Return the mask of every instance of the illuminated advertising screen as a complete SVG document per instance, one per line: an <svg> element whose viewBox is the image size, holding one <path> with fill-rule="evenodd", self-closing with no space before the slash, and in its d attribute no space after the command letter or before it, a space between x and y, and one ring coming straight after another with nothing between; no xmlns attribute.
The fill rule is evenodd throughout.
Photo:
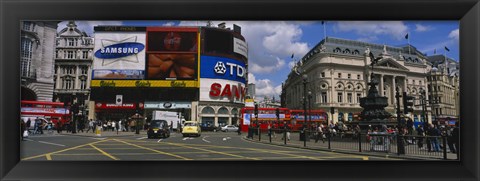
<svg viewBox="0 0 480 181"><path fill-rule="evenodd" d="M201 58L201 71L200 76L201 78L220 79L236 81L240 82L245 84L246 80L246 68L245 64L241 61L236 60L228 58L210 56L206 56L202 55Z"/></svg>
<svg viewBox="0 0 480 181"><path fill-rule="evenodd" d="M227 80L202 78L200 82L200 101L210 101L223 102L244 103L245 95L245 84L240 82Z"/></svg>
<svg viewBox="0 0 480 181"><path fill-rule="evenodd" d="M92 79L143 79L145 74L145 51L146 36L144 27L131 27L109 26L100 26L94 27L95 33L94 35L95 39L93 66Z"/></svg>
<svg viewBox="0 0 480 181"><path fill-rule="evenodd" d="M198 45L199 39L198 28L170 27L147 27L147 74L146 79L151 80L198 80L198 57L199 49Z"/></svg>

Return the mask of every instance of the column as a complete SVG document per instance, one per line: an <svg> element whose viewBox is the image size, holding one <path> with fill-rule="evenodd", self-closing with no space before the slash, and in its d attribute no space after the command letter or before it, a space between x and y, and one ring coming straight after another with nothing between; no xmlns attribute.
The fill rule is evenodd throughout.
<svg viewBox="0 0 480 181"><path fill-rule="evenodd" d="M392 91L391 98L392 102L391 100L392 104L394 104L395 106L396 101L395 97L396 93L396 84L395 82L396 76L393 76L392 79Z"/></svg>
<svg viewBox="0 0 480 181"><path fill-rule="evenodd" d="M79 86L79 74L80 70L78 65L77 64L76 69L75 76L76 74L75 79L74 89L80 89Z"/></svg>
<svg viewBox="0 0 480 181"><path fill-rule="evenodd" d="M403 77L404 81L404 90L401 92L406 92L407 90L407 77ZM410 93L409 92L409 94L410 94Z"/></svg>
<svg viewBox="0 0 480 181"><path fill-rule="evenodd" d="M60 71L61 69L60 70L60 65L58 65L57 68L57 73L56 84L56 88L58 89L62 89L60 80L61 80L60 78L62 74Z"/></svg>
<svg viewBox="0 0 480 181"><path fill-rule="evenodd" d="M88 67L87 76L86 89L90 89L90 86L92 78L91 75L92 77L92 66L91 64L86 67Z"/></svg>
<svg viewBox="0 0 480 181"><path fill-rule="evenodd" d="M384 75L382 74L380 74L380 94L381 96L385 96L384 94L384 90L383 92L384 88Z"/></svg>
<svg viewBox="0 0 480 181"><path fill-rule="evenodd" d="M215 115L214 120L214 125L216 126L220 125L218 123L218 117L219 116ZM251 121L252 123L252 120Z"/></svg>

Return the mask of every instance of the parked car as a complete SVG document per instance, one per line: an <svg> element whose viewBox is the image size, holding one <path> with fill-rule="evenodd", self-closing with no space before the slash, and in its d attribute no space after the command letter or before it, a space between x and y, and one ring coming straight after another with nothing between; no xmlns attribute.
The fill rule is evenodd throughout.
<svg viewBox="0 0 480 181"><path fill-rule="evenodd" d="M159 137L166 138L170 137L170 131L169 126L166 120L151 120L150 125L147 132L147 137L150 138Z"/></svg>
<svg viewBox="0 0 480 181"><path fill-rule="evenodd" d="M238 127L237 127L233 125L227 125L222 127L221 126L221 131L226 132L234 132L238 131Z"/></svg>
<svg viewBox="0 0 480 181"><path fill-rule="evenodd" d="M217 129L218 128L213 125L205 124L203 124L200 126L202 132L203 131L216 131Z"/></svg>
<svg viewBox="0 0 480 181"><path fill-rule="evenodd" d="M201 130L200 126L197 122L193 121L185 121L185 123L183 127L182 132L183 137L189 136L193 135L198 137L201 136Z"/></svg>

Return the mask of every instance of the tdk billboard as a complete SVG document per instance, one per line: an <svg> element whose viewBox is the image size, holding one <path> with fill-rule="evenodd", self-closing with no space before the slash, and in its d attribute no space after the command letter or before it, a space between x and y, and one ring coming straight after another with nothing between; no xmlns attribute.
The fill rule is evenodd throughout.
<svg viewBox="0 0 480 181"><path fill-rule="evenodd" d="M222 79L236 81L243 83L245 83L246 78L246 71L245 64L241 61L236 60L222 57L206 56L201 55L201 67L200 65L201 70L201 78Z"/></svg>

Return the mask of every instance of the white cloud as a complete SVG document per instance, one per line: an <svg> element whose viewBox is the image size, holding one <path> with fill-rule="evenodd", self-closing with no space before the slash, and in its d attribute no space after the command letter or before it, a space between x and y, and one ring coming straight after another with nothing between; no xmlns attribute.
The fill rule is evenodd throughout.
<svg viewBox="0 0 480 181"><path fill-rule="evenodd" d="M458 41L459 39L459 29L454 29L456 30L451 31L448 37L450 38Z"/></svg>
<svg viewBox="0 0 480 181"><path fill-rule="evenodd" d="M342 32L354 32L361 36L368 37L368 39L376 38L376 36L381 35L388 35L397 40L401 40L405 36L408 31L408 27L401 21L339 21L336 25L335 29Z"/></svg>
<svg viewBox="0 0 480 181"><path fill-rule="evenodd" d="M249 73L248 77L249 79L249 83L254 83L255 85L256 98L261 98L266 97L264 96L270 97L274 96L278 98L281 92L281 84L276 86L274 86L271 80L267 79L262 79L256 80L256 78L254 74L253 73Z"/></svg>
<svg viewBox="0 0 480 181"><path fill-rule="evenodd" d="M94 32L93 28L94 26L109 25L122 25L122 21L75 21L75 25L76 24L78 29L82 31L85 31L89 36L93 36L93 32ZM66 28L66 23L67 25L68 21L63 21L58 24L57 32L61 31L62 29Z"/></svg>
<svg viewBox="0 0 480 181"><path fill-rule="evenodd" d="M448 36L449 39L448 39L444 41L433 44L432 44L421 49L422 52L431 52L435 50L436 48L437 52L437 53L443 51L445 46L449 47L451 50L451 48L457 46L458 48L459 38L459 29L455 29L450 32Z"/></svg>
<svg viewBox="0 0 480 181"><path fill-rule="evenodd" d="M418 32L424 32L429 31L433 29L431 26L426 26L419 24L415 24L416 28L415 31Z"/></svg>
<svg viewBox="0 0 480 181"><path fill-rule="evenodd" d="M293 52L297 58L298 57L302 56L310 50L306 42L300 42L300 39L303 33L299 24L294 24L295 22L272 21L268 22L254 21L244 22L246 21L233 21L229 22L226 22L226 26L232 28L234 23L242 27L242 34L246 39L249 50L249 71L253 73L262 74L269 74L282 68L287 64L285 59L290 57ZM212 22L216 25L221 22Z"/></svg>

